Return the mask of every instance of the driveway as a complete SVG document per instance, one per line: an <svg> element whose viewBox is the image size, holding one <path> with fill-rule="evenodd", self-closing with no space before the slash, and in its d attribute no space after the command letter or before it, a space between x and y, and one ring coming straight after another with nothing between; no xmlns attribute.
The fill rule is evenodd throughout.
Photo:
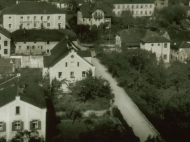
<svg viewBox="0 0 190 142"><path fill-rule="evenodd" d="M117 81L108 73L106 67L101 64L100 64L98 59L96 58L92 58L92 62L93 64L96 68L96 76L101 76L107 80L108 80L110 84L114 94L115 95L114 104L117 105L128 125L132 127L134 132L137 137L139 137L141 142L144 142L147 138L150 135L155 136L160 134L155 130L155 129L138 108L136 105L127 94L121 87L117 86Z"/></svg>

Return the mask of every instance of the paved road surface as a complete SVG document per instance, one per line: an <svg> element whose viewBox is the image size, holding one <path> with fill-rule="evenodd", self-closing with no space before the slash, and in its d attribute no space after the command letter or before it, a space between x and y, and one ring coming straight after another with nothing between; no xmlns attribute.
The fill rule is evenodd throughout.
<svg viewBox="0 0 190 142"><path fill-rule="evenodd" d="M149 135L156 136L158 133L155 129L150 123L144 116L140 111L136 105L132 101L130 98L122 88L117 86L117 81L108 73L106 68L102 65L100 64L98 59L94 58L92 60L93 65L96 67L96 76L101 76L109 81L114 94L115 94L115 102L114 100L115 105L117 105L121 112L128 125L132 127L135 134L135 135L139 137L141 142L144 142L148 136Z"/></svg>

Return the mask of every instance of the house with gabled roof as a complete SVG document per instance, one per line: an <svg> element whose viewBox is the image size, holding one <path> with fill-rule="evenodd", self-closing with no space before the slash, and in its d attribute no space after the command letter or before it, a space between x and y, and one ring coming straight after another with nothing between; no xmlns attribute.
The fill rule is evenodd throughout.
<svg viewBox="0 0 190 142"><path fill-rule="evenodd" d="M106 4L102 2L95 2L87 1L81 5L80 8L80 9L77 14L77 23L78 25L82 24L87 25L95 25L99 26L102 23L107 23L109 27L110 26L111 26L112 9L111 7Z"/></svg>
<svg viewBox="0 0 190 142"><path fill-rule="evenodd" d="M161 36L154 32L149 31L147 32L146 33L145 37L140 40L140 48L144 50L150 51L156 54L157 59L159 62L160 58L162 58L164 62L169 62L170 60L170 40L162 36Z"/></svg>
<svg viewBox="0 0 190 142"><path fill-rule="evenodd" d="M20 80L20 75L17 76L5 82L0 84L0 133L0 137L5 136L6 140L9 141L14 137L17 131L26 130L35 130L39 132L39 136L45 138L46 138L46 112L47 112L45 99L44 95L43 88L36 83L34 82L24 82Z"/></svg>
<svg viewBox="0 0 190 142"><path fill-rule="evenodd" d="M9 57L11 53L11 37L10 32L5 29L1 27L0 28L0 57Z"/></svg>
<svg viewBox="0 0 190 142"><path fill-rule="evenodd" d="M19 29L44 29L61 29L61 28L65 29L66 21L66 14L62 11L51 4L46 2L30 1L24 1L16 4L7 8L2 11L3 21L3 27L12 32Z"/></svg>
<svg viewBox="0 0 190 142"><path fill-rule="evenodd" d="M131 11L131 12L134 17L150 16L152 15L154 11L155 5L154 1L150 0L113 0L113 2L112 2L114 7L113 12L114 12L116 16L120 16L122 12L122 11L127 10Z"/></svg>
<svg viewBox="0 0 190 142"><path fill-rule="evenodd" d="M55 4L58 8L62 9L66 9L69 8L69 3L70 5L71 0L54 0L51 2L54 6ZM75 0L75 1L78 5L79 6L80 6L86 1L84 0Z"/></svg>
<svg viewBox="0 0 190 142"><path fill-rule="evenodd" d="M67 90L67 86L69 83L73 83L77 80L80 80L86 77L88 71L91 70L93 77L95 74L95 67L92 65L91 60L91 52L89 51L82 51L76 46L66 38L63 38L51 51L51 55L49 56L44 56L44 67L43 72L44 76L48 71L49 77L50 75L50 80L56 79L61 81L62 80L64 79L68 81L67 82L66 84L63 84L63 90Z"/></svg>

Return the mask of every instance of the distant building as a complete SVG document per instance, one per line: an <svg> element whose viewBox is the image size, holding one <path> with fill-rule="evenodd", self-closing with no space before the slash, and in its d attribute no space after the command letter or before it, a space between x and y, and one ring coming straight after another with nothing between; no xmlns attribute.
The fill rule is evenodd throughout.
<svg viewBox="0 0 190 142"><path fill-rule="evenodd" d="M55 47L52 51L51 54L51 56L44 56L44 69L43 74L45 75L46 72L48 72L51 80L55 79L60 80L66 79L67 81L67 83L73 83L78 80L80 80L86 77L88 71L91 70L93 77L95 74L95 68L91 63L91 52L89 51L81 51L76 47L73 45L69 43L67 39L63 38ZM67 90L67 85L69 84L63 84L63 89L66 90Z"/></svg>
<svg viewBox="0 0 190 142"><path fill-rule="evenodd" d="M53 0L51 3L56 6L56 7L61 9L65 9L69 8L69 2L70 4L71 0ZM80 6L86 1L84 0L75 0L75 1L78 5L79 6Z"/></svg>
<svg viewBox="0 0 190 142"><path fill-rule="evenodd" d="M160 9L165 8L163 7L168 7L168 0L155 0L155 8Z"/></svg>
<svg viewBox="0 0 190 142"><path fill-rule="evenodd" d="M11 53L11 36L9 32L10 31L8 31L5 29L1 27L0 28L0 57L9 57Z"/></svg>
<svg viewBox="0 0 190 142"><path fill-rule="evenodd" d="M16 77L0 85L0 133L0 137L5 136L6 140L9 141L14 137L17 131L24 130L36 130L39 132L39 136L45 138L46 138L46 112L47 112L45 99L44 96L42 87L41 87L37 85L39 84L30 82L29 84L27 81L27 88L25 83L24 82L20 82L18 81L18 77ZM34 99L37 98L39 99Z"/></svg>
<svg viewBox="0 0 190 142"><path fill-rule="evenodd" d="M116 16L120 16L122 12L123 11L127 10L131 11L131 12L134 17L151 16L154 12L155 5L153 1L151 0L124 0L126 1L122 0L113 0L113 3L114 7L113 11Z"/></svg>
<svg viewBox="0 0 190 142"><path fill-rule="evenodd" d="M142 40L141 38L140 44L140 48L146 50L150 51L156 54L157 60L161 60L159 59L162 58L164 62L169 62L170 60L170 40L169 40L166 38L162 36L159 36L158 34L151 32L147 32L144 38Z"/></svg>
<svg viewBox="0 0 190 142"><path fill-rule="evenodd" d="M78 26L80 24L88 25L92 26L90 25L95 25L99 26L102 23L107 23L109 27L110 26L111 26L112 9L111 7L104 3L98 2L94 2L94 3L90 1L86 1L88 2L83 3L80 8L80 9L77 14L77 22Z"/></svg>
<svg viewBox="0 0 190 142"><path fill-rule="evenodd" d="M19 29L61 29L61 28L65 29L66 19L65 13L64 13L60 10L54 6L46 2L24 1L26 2L21 2L5 9L2 11L3 21L3 27L12 32Z"/></svg>

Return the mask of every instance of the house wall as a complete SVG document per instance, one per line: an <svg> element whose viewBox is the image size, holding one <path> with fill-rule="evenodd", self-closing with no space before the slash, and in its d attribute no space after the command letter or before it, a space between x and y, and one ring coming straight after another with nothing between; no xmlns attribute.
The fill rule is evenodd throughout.
<svg viewBox="0 0 190 142"><path fill-rule="evenodd" d="M95 74L95 67L91 65L78 55L77 54L76 52L72 50L69 54L55 65L49 69L49 72L51 80L55 78L59 80L67 79L67 80L71 82L76 82L74 81L79 80L83 79L82 74L83 70L84 71L92 70L93 77ZM70 73L70 72L74 72L74 78L71 78ZM62 77L59 77L58 74L60 72L62 72ZM67 61L67 68L65 65ZM79 61L79 66L77 66L77 64ZM73 58L71 57L72 55L74 56Z"/></svg>
<svg viewBox="0 0 190 142"><path fill-rule="evenodd" d="M46 109L42 109L35 106L31 105L28 103L21 101L19 96L18 95L14 101L2 107L0 107L0 122L5 122L6 124L6 131L4 132L0 132L0 137L6 135L6 137L7 141L11 139L15 136L16 132L17 131L12 131L12 122L19 120L24 122L24 126L23 129L26 130L30 130L30 121L34 120L38 120L41 121L41 130L38 130L40 136L46 137ZM19 106L20 108L20 115L16 115L16 106Z"/></svg>
<svg viewBox="0 0 190 142"><path fill-rule="evenodd" d="M165 7L168 7L168 0L155 0L155 6L157 9L161 9Z"/></svg>
<svg viewBox="0 0 190 142"><path fill-rule="evenodd" d="M159 60L161 58L163 58L163 59L165 62L169 62L170 60L170 43L167 43L167 48L164 47L164 43L144 43L144 45L141 41L140 46L140 48L148 51L151 51L156 54L157 59ZM164 55L166 55L166 58L164 59Z"/></svg>
<svg viewBox="0 0 190 142"><path fill-rule="evenodd" d="M39 55L50 54L50 52L55 46L59 41L49 41L49 45L47 42L48 41L41 41L37 42L15 42L16 50L15 49L15 54L22 55L31 55L29 54L35 55ZM28 48L29 46L29 50Z"/></svg>
<svg viewBox="0 0 190 142"><path fill-rule="evenodd" d="M9 57L10 55L10 47L11 47L10 43L10 39L5 36L2 34L0 34L0 57ZM7 46L5 46L4 42L7 41ZM7 54L5 54L5 50L7 50Z"/></svg>
<svg viewBox="0 0 190 142"><path fill-rule="evenodd" d="M65 29L66 19L66 18L65 14L35 14L37 15L31 14L27 15L23 14L24 15L11 14L13 15L3 15L3 27L12 32L21 28L21 27L27 29L41 29L43 23L44 28L51 29L59 29L59 22L60 24L60 28L61 28ZM43 19L40 18L43 17ZM50 26L47 25L50 24ZM37 18L34 18L35 17Z"/></svg>
<svg viewBox="0 0 190 142"><path fill-rule="evenodd" d="M122 11L129 10L131 11L134 17L150 16L153 14L155 6L155 4L151 3L147 4L141 3L143 4L114 4L114 7L113 12L114 12L116 16L120 16L122 12Z"/></svg>
<svg viewBox="0 0 190 142"><path fill-rule="evenodd" d="M98 26L102 23L109 23L109 26L111 26L111 18L105 18L105 15L103 11L99 9L95 10L92 14L92 18L83 18L83 16L81 12L78 12L77 15L77 24L94 25L97 25ZM100 18L96 18L96 13L102 15L102 17Z"/></svg>

